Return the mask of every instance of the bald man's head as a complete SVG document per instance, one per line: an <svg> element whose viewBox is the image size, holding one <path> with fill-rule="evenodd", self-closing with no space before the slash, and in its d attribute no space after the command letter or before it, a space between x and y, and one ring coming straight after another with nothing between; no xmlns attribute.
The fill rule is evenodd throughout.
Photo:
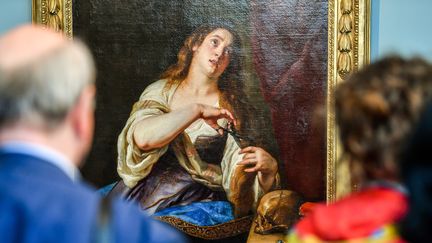
<svg viewBox="0 0 432 243"><path fill-rule="evenodd" d="M60 34L38 26L30 25L26 25L10 31L0 38L0 68L9 70L14 69L32 62L34 62L53 51L67 44L69 42Z"/></svg>
<svg viewBox="0 0 432 243"><path fill-rule="evenodd" d="M89 51L85 45L78 41L70 41L60 34L38 26L26 25L11 31L0 38L0 129L9 124L18 122L30 125L42 125L46 127L52 127L61 122L75 103L84 88L90 84L94 83L95 71L93 60Z"/></svg>

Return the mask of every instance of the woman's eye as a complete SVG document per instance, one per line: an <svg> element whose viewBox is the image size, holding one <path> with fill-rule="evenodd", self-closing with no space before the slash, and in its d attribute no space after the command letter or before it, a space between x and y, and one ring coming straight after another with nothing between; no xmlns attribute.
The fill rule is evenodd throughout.
<svg viewBox="0 0 432 243"><path fill-rule="evenodd" d="M210 42L212 45L213 46L215 47L218 46L219 42L217 39L211 39Z"/></svg>

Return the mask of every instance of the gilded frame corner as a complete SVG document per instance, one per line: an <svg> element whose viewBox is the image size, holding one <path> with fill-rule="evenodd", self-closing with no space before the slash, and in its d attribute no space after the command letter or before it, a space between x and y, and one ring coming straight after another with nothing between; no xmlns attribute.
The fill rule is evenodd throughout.
<svg viewBox="0 0 432 243"><path fill-rule="evenodd" d="M338 142L338 135L335 122L334 99L334 93L336 85L344 80L347 75L357 70L370 61L370 26L371 0L328 0L328 68L327 91L327 132L326 187L326 198L327 202L333 202L342 195L351 190L350 176L347 170L346 162L339 160L342 153L340 144ZM73 39L72 0L32 0L32 23L39 24L63 32L68 38Z"/></svg>
<svg viewBox="0 0 432 243"><path fill-rule="evenodd" d="M73 39L73 29L72 6L72 0L32 0L32 23L42 25L46 27L54 29L54 30L63 32L69 39Z"/></svg>

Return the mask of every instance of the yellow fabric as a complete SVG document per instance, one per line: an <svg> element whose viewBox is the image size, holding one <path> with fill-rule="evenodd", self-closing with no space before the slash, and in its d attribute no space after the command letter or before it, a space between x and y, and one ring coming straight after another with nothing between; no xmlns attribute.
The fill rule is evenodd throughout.
<svg viewBox="0 0 432 243"><path fill-rule="evenodd" d="M118 157L117 161L118 165L117 170L124 183L130 188L134 187L138 182L149 174L153 165L168 149L168 145L158 149L154 149L150 151L143 151L134 143L133 132L137 123L142 120L154 116L161 115L170 111L167 98L171 92L172 95L173 90L168 91L167 96L162 92L165 82L160 81L149 86L142 94L139 101L134 104L131 114L118 138ZM221 189L222 174L220 170L215 170L211 167L213 176L207 176L202 173L209 168L207 164L200 159L197 152L186 133L182 133L171 143L175 153L182 167L192 175L193 179L213 189Z"/></svg>

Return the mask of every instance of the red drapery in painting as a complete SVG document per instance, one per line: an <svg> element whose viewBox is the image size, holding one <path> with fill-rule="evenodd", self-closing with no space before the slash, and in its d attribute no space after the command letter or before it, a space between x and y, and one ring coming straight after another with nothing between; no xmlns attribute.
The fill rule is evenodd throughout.
<svg viewBox="0 0 432 243"><path fill-rule="evenodd" d="M253 0L251 4L251 20L252 30L251 39L253 51L253 60L261 85L262 92L271 109L273 126L282 159L284 163L288 187L302 193L307 200L321 200L325 198L325 165L326 159L325 134L325 116L319 116L320 111L325 114L325 98L327 78L327 1L294 0L290 1L265 1Z"/></svg>

